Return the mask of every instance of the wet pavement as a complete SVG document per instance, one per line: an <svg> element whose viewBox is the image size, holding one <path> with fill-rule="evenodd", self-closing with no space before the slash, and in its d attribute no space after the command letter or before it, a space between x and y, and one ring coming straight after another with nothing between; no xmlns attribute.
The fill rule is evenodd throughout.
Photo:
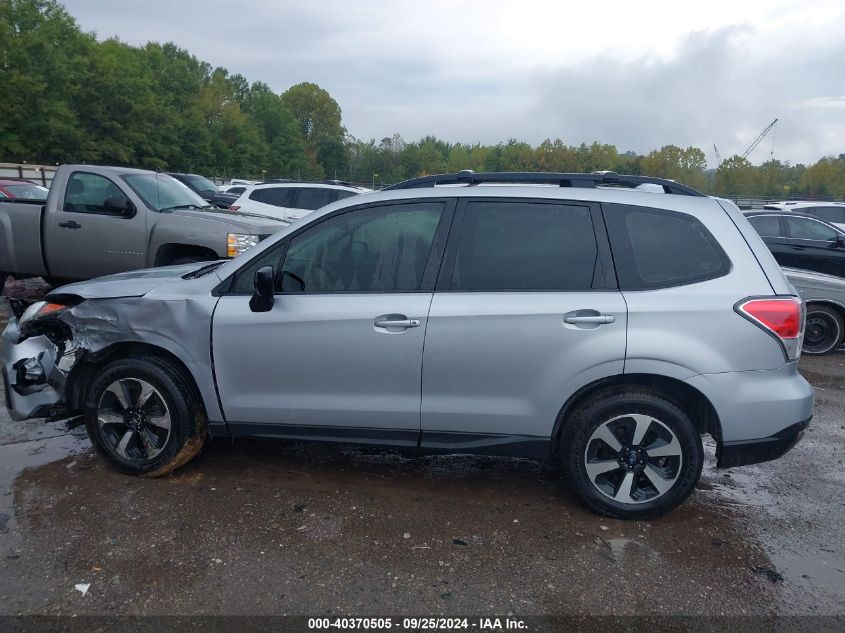
<svg viewBox="0 0 845 633"><path fill-rule="evenodd" d="M475 457L422 457L372 450L268 441L211 441L196 460L167 478L153 480L133 478L110 471L93 452L82 428L68 431L62 423L13 423L0 411L0 614L286 614L337 615L414 614L723 615L845 614L845 352L802 360L802 372L819 388L816 416L808 434L790 454L775 462L725 471L715 470L711 443L701 483L688 501L666 517L649 522L624 522L598 517L583 509L555 474L528 460ZM38 294L37 282L8 287L9 294ZM0 301L0 325L7 319L6 301Z"/></svg>

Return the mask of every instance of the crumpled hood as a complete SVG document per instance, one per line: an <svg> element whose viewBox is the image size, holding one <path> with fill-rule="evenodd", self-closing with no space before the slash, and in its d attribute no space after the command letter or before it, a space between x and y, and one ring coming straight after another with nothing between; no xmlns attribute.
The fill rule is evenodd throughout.
<svg viewBox="0 0 845 633"><path fill-rule="evenodd" d="M211 262L197 262L193 263L137 270L114 274L85 281L73 283L56 288L47 295L48 301L51 296L72 294L87 299L99 299L121 297L134 297L143 296L161 284L174 280L188 273L208 265Z"/></svg>

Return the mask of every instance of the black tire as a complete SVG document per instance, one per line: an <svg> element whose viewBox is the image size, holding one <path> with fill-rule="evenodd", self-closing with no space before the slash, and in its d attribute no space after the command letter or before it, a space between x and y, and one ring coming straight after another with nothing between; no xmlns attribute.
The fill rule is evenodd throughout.
<svg viewBox="0 0 845 633"><path fill-rule="evenodd" d="M0 294L1 296L5 285L5 284L7 277L7 273L0 271Z"/></svg>
<svg viewBox="0 0 845 633"><path fill-rule="evenodd" d="M155 477L165 475L188 462L200 452L206 438L207 422L200 396L184 370L169 361L156 357L117 360L105 365L94 378L87 392L84 410L86 429L93 445L112 467L121 472L140 476ZM142 385L150 385L154 390L147 400L148 404L146 415L132 416L132 408L121 407L114 388L116 384L128 386L119 392L131 403L133 393L141 393ZM163 418L162 411L168 416L169 428L166 434L159 426ZM120 452L118 437L123 439L129 432L133 434ZM115 422L122 417L125 422ZM156 417L159 421L151 424Z"/></svg>
<svg viewBox="0 0 845 633"><path fill-rule="evenodd" d="M803 348L803 352L812 355L821 355L833 352L845 340L845 323L841 314L834 308L826 305L810 304L807 308L807 313Z"/></svg>
<svg viewBox="0 0 845 633"><path fill-rule="evenodd" d="M622 388L601 392L588 399L569 414L561 432L559 453L562 469L580 499L592 510L600 514L619 519L645 520L663 515L681 504L693 490L701 474L703 463L703 449L700 435L689 417L674 403L657 392L643 388ZM608 444L594 437L594 433L600 433L600 427L611 428L616 425L613 434L622 447L619 452L612 450ZM630 423L650 419L640 443L631 447ZM680 457L656 457L648 455L649 447L657 454L658 449L675 450ZM635 481L627 487L630 502L623 503L610 497L626 487L626 482ZM595 477L596 484L587 473L588 459L591 467L608 468L607 472ZM654 467L669 475L666 479L660 478L659 486L650 482L656 479ZM632 453L638 461L635 465L625 461ZM603 456L596 455L597 450L606 452ZM666 486L666 491L661 493L658 488Z"/></svg>

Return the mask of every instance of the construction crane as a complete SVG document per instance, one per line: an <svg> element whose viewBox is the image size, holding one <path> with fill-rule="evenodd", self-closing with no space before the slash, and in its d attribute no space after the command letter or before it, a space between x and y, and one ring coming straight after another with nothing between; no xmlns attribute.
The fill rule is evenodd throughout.
<svg viewBox="0 0 845 633"><path fill-rule="evenodd" d="M743 152L741 156L744 160L755 149L766 136L775 126L779 120L776 117L750 144ZM773 141L771 154L773 155L774 142Z"/></svg>

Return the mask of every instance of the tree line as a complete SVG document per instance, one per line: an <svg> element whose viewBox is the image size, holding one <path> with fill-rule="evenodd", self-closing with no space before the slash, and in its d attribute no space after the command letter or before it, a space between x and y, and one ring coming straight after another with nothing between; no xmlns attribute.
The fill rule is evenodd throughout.
<svg viewBox="0 0 845 633"><path fill-rule="evenodd" d="M700 148L668 145L642 155L602 143L570 145L559 139L547 139L536 147L513 138L494 145L454 143L431 136L409 142L397 134L380 139L357 139L343 125L341 108L326 90L313 83L300 83L277 95L269 86L212 66L171 43L133 47L114 38L99 42L94 34L82 31L73 17L56 0L0 0L0 161L51 164L75 162L126 165L150 169L192 172L227 178L336 178L379 185L427 174L473 169L477 171L537 171L584 172L603 170L671 178L707 192L730 197L845 197L845 154L822 158L811 166L770 160L757 167L740 156L731 156L714 169L708 169L704 152Z"/></svg>

